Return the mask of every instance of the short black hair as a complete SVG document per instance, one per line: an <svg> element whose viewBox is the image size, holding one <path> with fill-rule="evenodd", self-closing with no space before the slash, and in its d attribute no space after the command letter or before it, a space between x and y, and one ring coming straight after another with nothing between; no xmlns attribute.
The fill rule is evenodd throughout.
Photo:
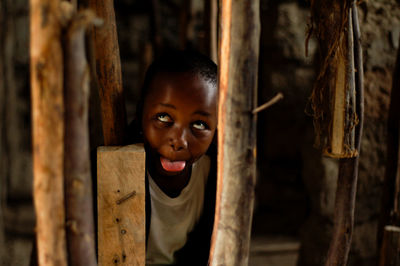
<svg viewBox="0 0 400 266"><path fill-rule="evenodd" d="M162 73L190 73L198 75L206 81L210 82L213 86L217 86L217 66L211 59L204 55L198 52L191 50L170 50L165 52L165 53L154 61L149 67L146 73L142 90L142 99L146 94L151 82L157 74Z"/></svg>

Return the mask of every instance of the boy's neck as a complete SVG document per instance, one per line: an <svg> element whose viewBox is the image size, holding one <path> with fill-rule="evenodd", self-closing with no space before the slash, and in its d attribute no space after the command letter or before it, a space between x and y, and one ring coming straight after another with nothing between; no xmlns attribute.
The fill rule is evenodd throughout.
<svg viewBox="0 0 400 266"><path fill-rule="evenodd" d="M186 168L183 172L177 175L171 176L160 176L156 174L155 174L150 171L150 174L152 178L159 188L168 196L172 198L175 198L179 196L181 192L188 184L190 180L192 170L192 166Z"/></svg>

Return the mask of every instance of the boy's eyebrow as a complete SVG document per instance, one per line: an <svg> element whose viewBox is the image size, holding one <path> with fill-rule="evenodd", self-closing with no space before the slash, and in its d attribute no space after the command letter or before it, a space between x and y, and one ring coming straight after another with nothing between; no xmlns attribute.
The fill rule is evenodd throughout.
<svg viewBox="0 0 400 266"><path fill-rule="evenodd" d="M170 107L168 108L176 109L176 107L174 105L170 104L163 103L159 103L159 105L161 105L165 107Z"/></svg>
<svg viewBox="0 0 400 266"><path fill-rule="evenodd" d="M196 114L208 117L212 115L208 112L200 110L198 110L196 111L192 114ZM176 110L176 107L174 105L166 103L159 103L159 105L166 107L171 108Z"/></svg>
<svg viewBox="0 0 400 266"><path fill-rule="evenodd" d="M212 115L211 114L205 111L199 110L197 111L196 111L192 114L197 114L208 117Z"/></svg>

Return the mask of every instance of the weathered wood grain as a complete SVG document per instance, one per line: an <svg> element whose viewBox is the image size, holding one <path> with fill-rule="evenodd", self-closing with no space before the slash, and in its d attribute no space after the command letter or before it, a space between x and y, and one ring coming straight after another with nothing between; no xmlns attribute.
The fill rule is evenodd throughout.
<svg viewBox="0 0 400 266"><path fill-rule="evenodd" d="M65 230L64 185L64 108L63 85L63 55L60 41L61 33L59 1L49 0L30 0L30 54L32 97L33 145L34 201L36 216L36 225L39 265L55 265L60 266L67 265Z"/></svg>
<svg viewBox="0 0 400 266"><path fill-rule="evenodd" d="M94 41L94 51L96 66L96 72L98 81L101 106L102 120L104 141L104 145L121 145L124 143L127 125L125 104L123 92L121 66L114 8L114 1L110 0L89 0L89 7L95 12L97 16L103 20L103 25L93 29L92 34Z"/></svg>
<svg viewBox="0 0 400 266"><path fill-rule="evenodd" d="M86 59L85 44L85 30L95 19L94 13L86 10L74 14L69 22L66 31L64 47L65 60L65 109L66 113L65 118L65 159L64 172L65 176L66 214L68 257L69 264L77 266L92 266L97 265L95 249L94 232L94 221L92 185L90 166L89 129L88 114L89 110L89 71Z"/></svg>
<svg viewBox="0 0 400 266"><path fill-rule="evenodd" d="M97 164L98 178L97 182L98 218L98 261L99 265L145 265L145 165L145 154L143 146L137 145L131 145L120 147L99 147L97 154Z"/></svg>
<svg viewBox="0 0 400 266"><path fill-rule="evenodd" d="M345 86L355 90L355 92L346 94L346 101L354 102L354 110L345 109L345 120L349 120L348 116L355 112L357 113L358 123L354 129L345 122L344 133L354 139L354 147L357 152L352 158L341 158L339 162L339 172L335 199L334 220L334 225L326 262L325 266L337 266L346 265L351 245L354 223L354 217L358 175L359 156L363 127L364 100L363 95L363 74L362 53L360 39L360 32L356 6L354 2L349 9L347 29L348 47L348 60L346 72L348 76Z"/></svg>
<svg viewBox="0 0 400 266"><path fill-rule="evenodd" d="M256 116L251 113L256 106L259 45L260 30L259 13L259 1L224 0L222 3L220 60L219 65L219 101L218 156L218 175L217 198L214 228L210 259L211 265L247 265L248 257L254 196L256 152L255 148L256 140Z"/></svg>

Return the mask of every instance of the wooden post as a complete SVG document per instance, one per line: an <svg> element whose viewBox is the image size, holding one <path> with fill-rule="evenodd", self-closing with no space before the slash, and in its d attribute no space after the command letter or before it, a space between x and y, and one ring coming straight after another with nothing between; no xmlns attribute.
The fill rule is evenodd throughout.
<svg viewBox="0 0 400 266"><path fill-rule="evenodd" d="M67 233L67 237L69 257L69 264L72 265L92 266L97 265L95 252L94 229L94 217L92 196L92 184L90 166L88 117L89 93L89 72L88 65L86 61L85 44L85 30L94 21L95 17L94 13L89 11L82 11L72 17L66 32L65 41L65 80L64 84L65 90L66 129L65 138L65 182Z"/></svg>
<svg viewBox="0 0 400 266"><path fill-rule="evenodd" d="M4 122L6 103L6 95L5 91L6 85L4 70L5 70L4 61L3 62L4 54L5 30L3 26L0 30L0 117L4 123L0 128L0 145L3 147L0 147L0 157L4 158L4 154L5 150L3 145L4 141L3 142L4 137L3 136L5 130L4 124L6 123ZM4 159L0 160L0 169L3 169L0 172L0 213L3 214L5 213L5 207L7 187L6 176L4 170L6 166ZM0 215L0 246L5 246L5 242L4 225L3 219L4 215ZM0 0L0 25L4 25L6 12L4 6L4 2ZM3 249L0 249L0 265L6 264L5 256L7 252Z"/></svg>
<svg viewBox="0 0 400 266"><path fill-rule="evenodd" d="M205 54L208 54L211 59L215 62L217 61L217 32L218 24L217 26L218 16L218 0L204 0L204 22L205 28L204 49Z"/></svg>
<svg viewBox="0 0 400 266"><path fill-rule="evenodd" d="M384 231L383 243L382 245L380 257L380 261L379 265L382 266L396 266L400 265L400 227L394 226L385 226Z"/></svg>
<svg viewBox="0 0 400 266"><path fill-rule="evenodd" d="M254 197L256 152L256 116L251 113L256 106L258 63L260 30L259 11L259 1L222 0L221 41L219 65L219 91L218 166L218 181L216 211L210 258L211 265L247 265L251 228Z"/></svg>
<svg viewBox="0 0 400 266"><path fill-rule="evenodd" d="M180 49L185 49L187 45L188 39L188 34L190 21L193 20L191 9L192 5L192 0L185 0L179 9L179 39Z"/></svg>
<svg viewBox="0 0 400 266"><path fill-rule="evenodd" d="M161 21L159 0L150 0L151 2L151 12L150 17L152 45L153 45L153 54L156 59L162 52L164 48L163 39L161 35Z"/></svg>
<svg viewBox="0 0 400 266"><path fill-rule="evenodd" d="M327 266L338 265L346 265L351 244L354 220L354 215L356 194L358 174L359 155L363 125L363 114L364 110L363 101L363 78L362 55L360 40L360 33L358 21L357 9L354 2L349 9L347 33L349 51L348 54L354 54L353 58L347 57L353 62L345 64L349 66L346 71L347 75L353 76L354 78L348 78L345 86L348 87L354 86L357 97L355 107L359 121L354 133L356 154L353 158L341 158L339 165L339 172L335 202L334 219L334 226L326 263ZM344 134L352 134L351 129L345 122ZM345 115L349 115L350 111L346 110ZM354 38L354 43L350 40Z"/></svg>
<svg viewBox="0 0 400 266"><path fill-rule="evenodd" d="M98 180L98 191L97 195L98 203L98 250L99 256L98 261L100 266L112 265L145 266L145 179L145 155L143 146L137 145L130 145L122 147L100 147L97 154Z"/></svg>
<svg viewBox="0 0 400 266"><path fill-rule="evenodd" d="M124 143L127 125L125 105L123 93L121 67L118 40L116 28L115 14L113 5L114 1L110 0L89 0L89 7L95 11L96 15L104 21L103 27L97 27L93 29L94 48L94 52L96 60L96 70L99 87L99 92L101 103L102 120L104 140L104 145L120 145Z"/></svg>
<svg viewBox="0 0 400 266"><path fill-rule="evenodd" d="M400 207L399 203L400 185L400 126L400 48L397 54L396 66L393 75L393 81L392 86L390 107L389 107L387 135L387 158L384 183L381 205L381 209L378 228L378 234L377 238L378 246L378 250L381 246L384 226L389 224L393 225L400 226Z"/></svg>
<svg viewBox="0 0 400 266"><path fill-rule="evenodd" d="M61 34L60 17L60 2L55 0L30 0L30 42L31 70L32 104L33 138L33 144L34 202L36 214L36 226L38 253L38 260L40 265L53 265L62 266L67 265L65 230L64 187L63 171L64 153L64 114L63 91L63 59L60 41Z"/></svg>

